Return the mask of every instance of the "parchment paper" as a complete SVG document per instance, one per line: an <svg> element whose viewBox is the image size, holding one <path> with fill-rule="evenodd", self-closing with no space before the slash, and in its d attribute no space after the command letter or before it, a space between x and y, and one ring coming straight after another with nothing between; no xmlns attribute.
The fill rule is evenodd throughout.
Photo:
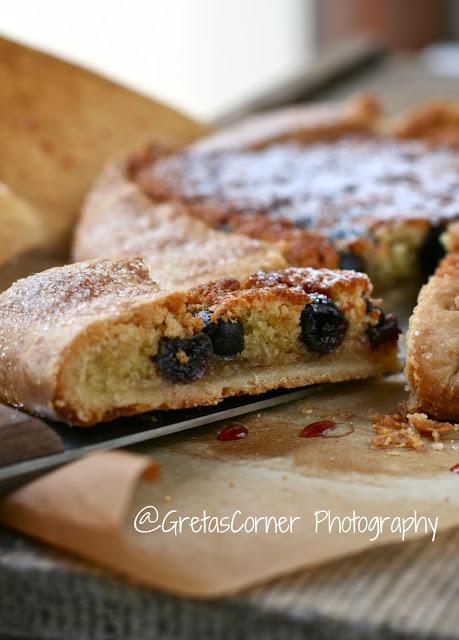
<svg viewBox="0 0 459 640"><path fill-rule="evenodd" d="M400 375L386 380L348 384L341 390L328 391L307 400L244 417L239 421L249 429L247 439L222 443L216 436L222 425L214 425L163 439L135 448L136 453L109 453L96 455L52 473L10 495L0 505L0 520L146 584L178 594L196 597L211 597L227 594L279 575L381 544L401 541L401 532L386 529L374 542L369 541L375 532L343 533L320 524L316 534L314 511L329 510L333 516L353 516L401 518L428 516L439 521L437 532L459 524L459 477L448 470L459 461L459 440L445 439L443 451L434 451L427 440L425 450L380 451L370 449L372 430L369 415L390 410L404 397L404 381ZM178 516L230 516L239 509L238 527L249 516L299 517L291 533L266 533L263 528L257 533L194 533L186 526L175 536L174 523ZM169 510L177 510L165 520L168 531L135 532L134 517L148 505L158 509L158 523ZM349 433L341 437L299 438L299 433L306 424L331 417L338 422L337 435ZM146 462L138 453L152 455L161 467L161 475L152 483L139 478ZM413 529L406 532L406 540L416 535ZM425 535L422 526L417 535Z"/></svg>

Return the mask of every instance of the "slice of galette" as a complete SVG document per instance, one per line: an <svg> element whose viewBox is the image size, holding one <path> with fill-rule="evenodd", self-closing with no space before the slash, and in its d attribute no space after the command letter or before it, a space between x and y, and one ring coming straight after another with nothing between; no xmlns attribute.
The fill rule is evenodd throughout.
<svg viewBox="0 0 459 640"><path fill-rule="evenodd" d="M173 409L218 403L222 398L239 394L255 394L272 389L364 378L398 371L397 346L398 327L392 315L385 316L370 297L371 287L368 276L354 272L294 268L270 273L259 272L243 280L227 279L183 292L165 292L153 281L145 263L139 259L103 259L59 267L20 280L0 296L0 400L50 418L82 426L155 409Z"/></svg>

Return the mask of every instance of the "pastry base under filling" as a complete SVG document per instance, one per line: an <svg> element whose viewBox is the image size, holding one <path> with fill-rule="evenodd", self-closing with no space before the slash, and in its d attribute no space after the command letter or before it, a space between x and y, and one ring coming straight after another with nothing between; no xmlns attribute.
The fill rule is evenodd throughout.
<svg viewBox="0 0 459 640"><path fill-rule="evenodd" d="M84 399L86 409L74 413L72 423L82 426L87 426L119 416L127 416L158 409L176 409L216 404L225 398L237 395L251 395L279 388L294 388L312 384L362 379L394 372L400 369L395 356L384 355L383 359L376 363L370 351L355 354L350 347L347 360L327 357L321 360L311 360L305 359L303 363L275 366L248 366L228 365L220 370L209 371L204 379L181 386L163 381L161 378L147 378L133 385L128 382L124 382L109 364L103 389L93 385L94 375L91 380L76 380L75 393ZM107 403L115 409L106 411ZM101 374L94 372L96 378Z"/></svg>
<svg viewBox="0 0 459 640"><path fill-rule="evenodd" d="M147 313L125 322L109 322L104 330L85 333L83 349L76 341L61 377L60 406L72 415L72 422L85 424L154 409L182 408L215 403L226 397L241 394L254 394L281 387L289 388L318 383L356 379L399 371L397 355L397 327L391 315L385 318L369 299L370 286L366 276L349 272L318 271L311 269L292 269L270 274L256 274L243 283L230 279L190 291L186 296L186 311L197 323L192 332L180 330L180 321L171 314L158 324Z"/></svg>

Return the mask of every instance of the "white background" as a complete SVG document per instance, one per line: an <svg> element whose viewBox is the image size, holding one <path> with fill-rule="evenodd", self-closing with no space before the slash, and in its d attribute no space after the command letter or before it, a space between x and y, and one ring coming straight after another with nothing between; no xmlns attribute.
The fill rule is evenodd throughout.
<svg viewBox="0 0 459 640"><path fill-rule="evenodd" d="M313 0L0 0L0 32L4 35L20 40L102 72L132 87L177 106L198 117L209 119L235 106L308 61L313 52Z"/></svg>

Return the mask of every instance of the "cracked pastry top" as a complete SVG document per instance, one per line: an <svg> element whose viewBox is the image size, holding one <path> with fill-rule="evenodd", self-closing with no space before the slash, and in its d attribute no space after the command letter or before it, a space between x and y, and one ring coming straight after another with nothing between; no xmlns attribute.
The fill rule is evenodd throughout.
<svg viewBox="0 0 459 640"><path fill-rule="evenodd" d="M334 266L331 245L340 255L340 266L366 271L377 286L385 287L432 270L431 250L439 251L438 238L449 221L459 219L459 152L453 144L454 115L450 109L449 137L440 134L439 123L434 117L435 105L424 107L424 116L421 123L418 113L409 114L391 128L380 126L378 105L368 99L357 99L345 104L327 108L302 107L256 116L165 157L149 157L148 152L132 164L132 179L155 201L180 203L187 212L217 229L242 233L271 241L275 240L289 264L307 267L312 255L300 250L314 239L317 248L322 238L323 265Z"/></svg>
<svg viewBox="0 0 459 640"><path fill-rule="evenodd" d="M0 296L0 400L47 417L83 426L155 409L173 409L213 404L231 395L260 393L271 389L364 378L398 371L397 352L398 325L393 314L385 315L371 296L371 286L366 275L353 272L292 268L269 273L259 272L242 279L228 278L184 291L164 291L152 280L148 267L140 258L96 260L55 268L18 281Z"/></svg>
<svg viewBox="0 0 459 640"><path fill-rule="evenodd" d="M425 414L434 419L459 422L459 254L452 254L445 257L427 284L421 289L415 309L410 319L407 337L407 350L406 373L410 390L410 411Z"/></svg>

